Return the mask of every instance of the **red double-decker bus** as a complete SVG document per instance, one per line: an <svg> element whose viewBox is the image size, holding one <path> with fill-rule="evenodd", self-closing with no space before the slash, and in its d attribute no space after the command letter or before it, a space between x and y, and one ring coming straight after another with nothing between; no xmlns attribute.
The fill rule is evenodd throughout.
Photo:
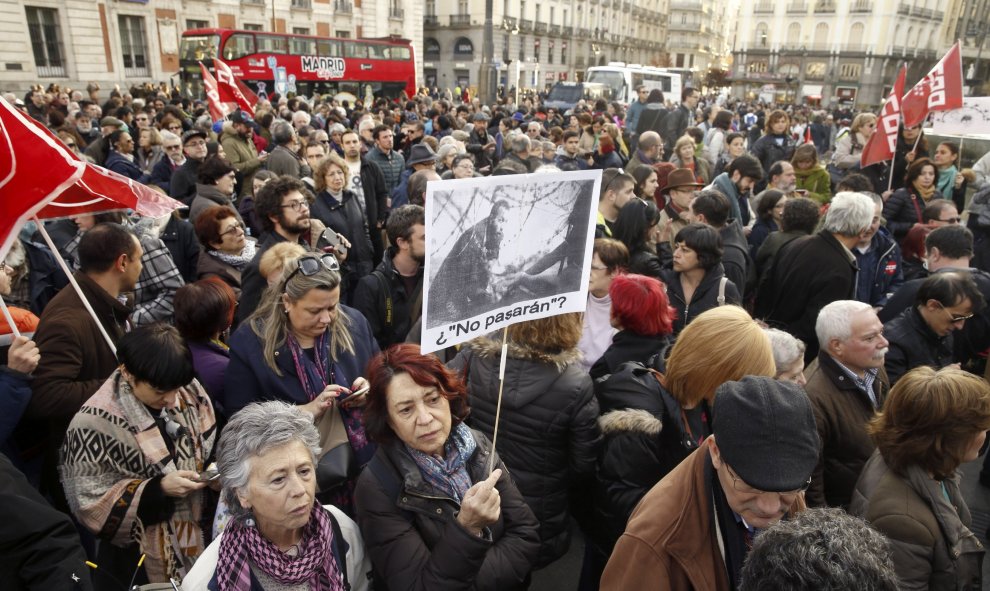
<svg viewBox="0 0 990 591"><path fill-rule="evenodd" d="M416 71L411 41L397 37L370 39L347 39L241 30L211 28L190 30L183 32L180 50L180 78L184 87L197 96L204 95L199 61L213 70L213 58L221 58L242 81L263 99L277 92L282 96L291 93L308 96L327 94L350 99L374 97L399 98L403 92L410 97L416 93Z"/></svg>

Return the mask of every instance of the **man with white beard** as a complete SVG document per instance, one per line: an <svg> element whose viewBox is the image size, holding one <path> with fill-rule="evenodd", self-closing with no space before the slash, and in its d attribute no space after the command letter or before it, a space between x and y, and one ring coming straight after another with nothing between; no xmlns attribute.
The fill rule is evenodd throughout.
<svg viewBox="0 0 990 591"><path fill-rule="evenodd" d="M891 387L883 366L889 343L883 336L883 326L871 304L849 300L839 300L824 306L817 317L816 330L820 348L817 358L806 369L807 382L805 389L812 403L821 446L819 459L805 498L809 506L830 506L847 508L860 473L875 446L866 429Z"/></svg>

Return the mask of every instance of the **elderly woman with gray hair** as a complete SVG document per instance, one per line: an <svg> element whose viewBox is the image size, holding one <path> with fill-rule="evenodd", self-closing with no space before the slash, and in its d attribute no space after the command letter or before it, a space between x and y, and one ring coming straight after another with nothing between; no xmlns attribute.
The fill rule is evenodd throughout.
<svg viewBox="0 0 990 591"><path fill-rule="evenodd" d="M770 340L776 369L775 379L783 381L791 381L803 387L807 384L804 374L804 355L806 347L803 342L786 332L775 328L765 328L764 330Z"/></svg>
<svg viewBox="0 0 990 591"><path fill-rule="evenodd" d="M336 507L320 505L315 499L316 485L315 467L319 436L310 416L288 403L272 401L249 405L236 414L227 425L219 444L217 460L226 503L234 515L224 532L205 550L183 582L185 591L212 590L260 590L265 589L308 590L369 589L370 562L365 554L363 540L356 524Z"/></svg>

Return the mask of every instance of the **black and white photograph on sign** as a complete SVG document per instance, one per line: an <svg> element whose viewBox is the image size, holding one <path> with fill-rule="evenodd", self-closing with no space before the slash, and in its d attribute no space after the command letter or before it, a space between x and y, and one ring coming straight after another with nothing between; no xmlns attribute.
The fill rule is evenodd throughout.
<svg viewBox="0 0 990 591"><path fill-rule="evenodd" d="M569 294L586 290L600 171L481 178L430 184L427 197L427 281L424 287L424 341L428 332L450 327L492 312L489 322L479 322L470 339L505 324L501 320L524 315L528 318L548 316L551 307L562 313ZM532 313L517 310L523 304L537 304ZM444 346L465 340L460 334ZM451 339L451 330L446 330L444 340Z"/></svg>

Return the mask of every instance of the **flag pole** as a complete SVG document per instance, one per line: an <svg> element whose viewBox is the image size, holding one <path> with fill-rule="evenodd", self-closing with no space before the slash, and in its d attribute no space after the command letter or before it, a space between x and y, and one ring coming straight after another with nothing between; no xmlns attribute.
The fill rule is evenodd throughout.
<svg viewBox="0 0 990 591"><path fill-rule="evenodd" d="M493 453L490 455L487 473L490 475L494 467L496 443L498 434L501 406L503 395L504 378L507 355L507 326L503 330L502 346L499 373L499 389L496 410L496 414L492 439L492 449Z"/></svg>
<svg viewBox="0 0 990 591"><path fill-rule="evenodd" d="M64 272L73 288L76 292L85 308L92 318L113 354L116 356L117 352L115 345L78 284L67 264L54 244L43 223L38 217L33 217L43 238L53 254L57 262Z"/></svg>
<svg viewBox="0 0 990 591"><path fill-rule="evenodd" d="M0 308L7 323L11 330L12 334L16 337L20 337L21 334L16 325L10 313L6 303L1 297L0 299Z"/></svg>

